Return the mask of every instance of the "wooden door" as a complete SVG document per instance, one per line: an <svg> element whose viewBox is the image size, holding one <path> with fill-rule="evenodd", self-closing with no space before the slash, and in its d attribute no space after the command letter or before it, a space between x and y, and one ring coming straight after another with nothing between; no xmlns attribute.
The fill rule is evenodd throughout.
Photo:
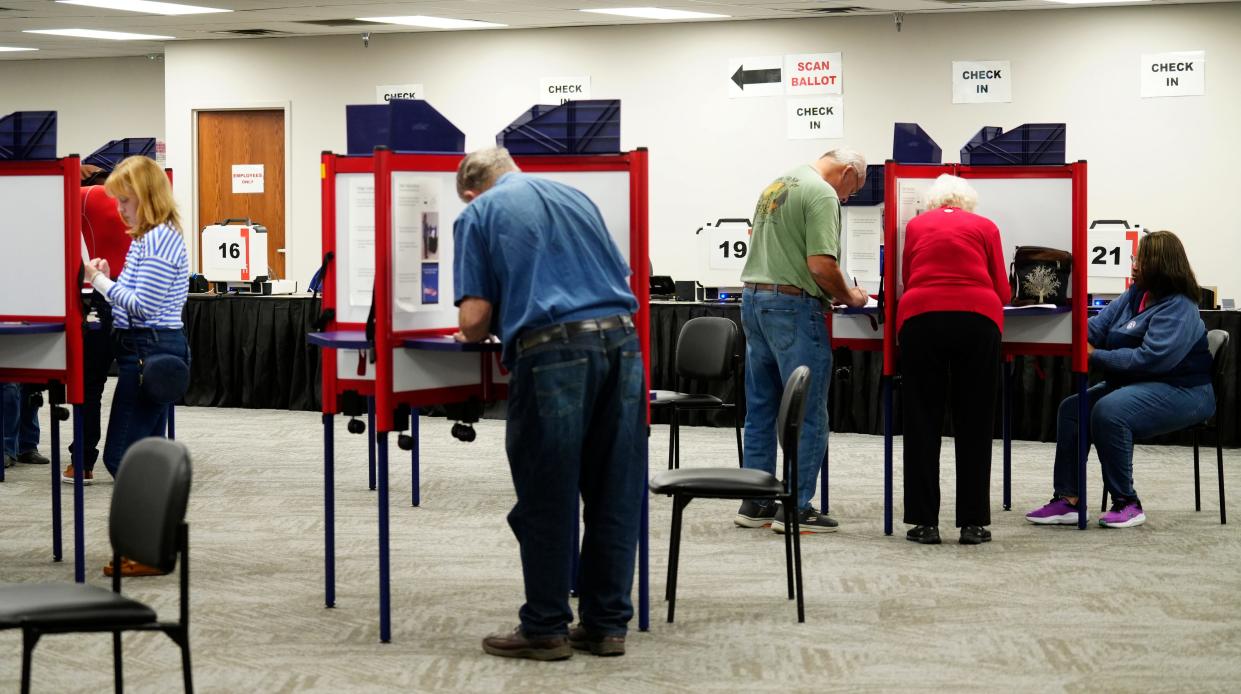
<svg viewBox="0 0 1241 694"><path fill-rule="evenodd" d="M271 270L270 277L285 278L285 229L285 158L284 111L278 110L259 110L199 111L197 115L198 147L198 219L202 227L230 218L247 218L266 227L268 234L268 264ZM234 193L234 166L262 165L262 193L250 191ZM201 252L198 265L201 270ZM201 229L195 231L196 238Z"/></svg>

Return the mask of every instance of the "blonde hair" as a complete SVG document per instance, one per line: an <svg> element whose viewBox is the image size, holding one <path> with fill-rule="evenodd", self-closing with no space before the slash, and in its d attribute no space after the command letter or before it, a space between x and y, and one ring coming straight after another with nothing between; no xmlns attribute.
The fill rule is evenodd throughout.
<svg viewBox="0 0 1241 694"><path fill-rule="evenodd" d="M106 192L113 197L127 196L138 199L135 225L127 233L134 239L140 238L152 229L162 224L168 224L181 233L182 227L173 196L171 185L165 173L152 158L144 156L130 156L115 167L105 183Z"/></svg>
<svg viewBox="0 0 1241 694"><path fill-rule="evenodd" d="M971 213L976 207L978 200L977 192L965 179L947 174L941 174L930 187L926 194L926 201L927 209L937 209L943 207L955 207Z"/></svg>

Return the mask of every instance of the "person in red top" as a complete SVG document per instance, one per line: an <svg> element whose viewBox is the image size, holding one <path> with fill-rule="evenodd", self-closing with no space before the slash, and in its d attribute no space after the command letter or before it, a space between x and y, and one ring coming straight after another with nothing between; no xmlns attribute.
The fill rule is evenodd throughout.
<svg viewBox="0 0 1241 694"><path fill-rule="evenodd" d="M980 544L991 540L989 489L993 419L1004 305L1010 297L999 230L993 222L973 212L978 194L961 178L942 174L927 191L927 211L908 222L904 240L901 278L904 288L896 307L904 401L904 522L913 526L906 539L925 544L939 544L939 456L946 395L949 399L955 440L957 478L956 518L961 544Z"/></svg>
<svg viewBox="0 0 1241 694"><path fill-rule="evenodd" d="M96 290L83 297L99 321L91 321L83 337L84 368L83 449L86 460L84 471L84 484L93 483L93 467L99 456L98 444L101 437L101 404L102 394L114 357L111 344L112 318L111 306ZM103 185L84 185L106 179L106 174L97 170L92 172L83 171L83 185L80 196L82 204L82 234L89 258L105 258L116 277L120 275L131 240L127 232L128 226L120 216L115 199L109 197ZM73 484L73 461L62 472L62 481Z"/></svg>

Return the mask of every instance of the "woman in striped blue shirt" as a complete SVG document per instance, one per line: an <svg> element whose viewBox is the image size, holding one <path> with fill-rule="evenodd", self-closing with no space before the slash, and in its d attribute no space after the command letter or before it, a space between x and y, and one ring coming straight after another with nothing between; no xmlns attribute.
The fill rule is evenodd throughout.
<svg viewBox="0 0 1241 694"><path fill-rule="evenodd" d="M168 401L152 394L170 390L161 383L143 383L143 365L157 355L168 355L182 361L188 371L189 354L182 323L182 311L187 298L189 266L187 250L181 231L181 224L166 174L153 159L138 155L121 161L107 180L106 191L117 200L118 209L132 239L122 272L115 281L109 278L110 271L106 259L91 259L85 277L113 305L113 346L118 365L119 376L112 403L103 457L106 468L115 478L123 455L132 443L149 436L164 434Z"/></svg>

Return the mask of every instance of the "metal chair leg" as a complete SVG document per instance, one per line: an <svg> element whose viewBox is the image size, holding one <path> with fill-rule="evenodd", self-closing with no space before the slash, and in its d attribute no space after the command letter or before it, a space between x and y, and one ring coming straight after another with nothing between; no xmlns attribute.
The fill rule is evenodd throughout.
<svg viewBox="0 0 1241 694"><path fill-rule="evenodd" d="M786 572L788 593L788 599L792 600L795 596L795 591L793 569L793 550L792 548L793 512L789 506L796 504L791 499L787 498L782 501L782 511L784 516Z"/></svg>
<svg viewBox="0 0 1241 694"><path fill-rule="evenodd" d="M1224 471L1221 438L1219 430L1217 429L1216 434L1217 468L1219 492L1220 510L1220 520L1221 524L1226 524L1226 509L1225 492Z"/></svg>
<svg viewBox="0 0 1241 694"><path fill-rule="evenodd" d="M794 567L796 583L796 594L798 622L805 623L804 594L802 568L800 545L800 531L799 520L796 514L793 514L791 525L786 525L786 528L792 527L793 533L794 561Z"/></svg>
<svg viewBox="0 0 1241 694"><path fill-rule="evenodd" d="M674 496L673 506L672 527L669 554L668 577L666 591L666 598L668 603L667 622L672 623L674 619L676 591L683 508L689 503L690 497Z"/></svg>
<svg viewBox="0 0 1241 694"><path fill-rule="evenodd" d="M1200 487L1199 456L1199 433L1197 429L1193 429L1192 434L1194 461L1194 484L1195 510L1201 512Z"/></svg>
<svg viewBox="0 0 1241 694"><path fill-rule="evenodd" d="M23 629L23 641L22 666L20 690L21 694L29 694L30 690L31 660L33 651L40 637L39 633L31 629Z"/></svg>
<svg viewBox="0 0 1241 694"><path fill-rule="evenodd" d="M123 694L122 648L121 631L117 630L112 632L113 638L114 682L114 689L117 694ZM113 566L120 566L118 564Z"/></svg>
<svg viewBox="0 0 1241 694"><path fill-rule="evenodd" d="M739 467L744 467L743 442L739 407L734 404L734 420L738 455Z"/></svg>
<svg viewBox="0 0 1241 694"><path fill-rule="evenodd" d="M191 660L191 656L188 633L183 636L182 653L183 678L185 694L193 694L193 690Z"/></svg>
<svg viewBox="0 0 1241 694"><path fill-rule="evenodd" d="M676 434L677 409L675 403L669 407L671 415L669 435L668 470L674 469L674 452L677 446Z"/></svg>

